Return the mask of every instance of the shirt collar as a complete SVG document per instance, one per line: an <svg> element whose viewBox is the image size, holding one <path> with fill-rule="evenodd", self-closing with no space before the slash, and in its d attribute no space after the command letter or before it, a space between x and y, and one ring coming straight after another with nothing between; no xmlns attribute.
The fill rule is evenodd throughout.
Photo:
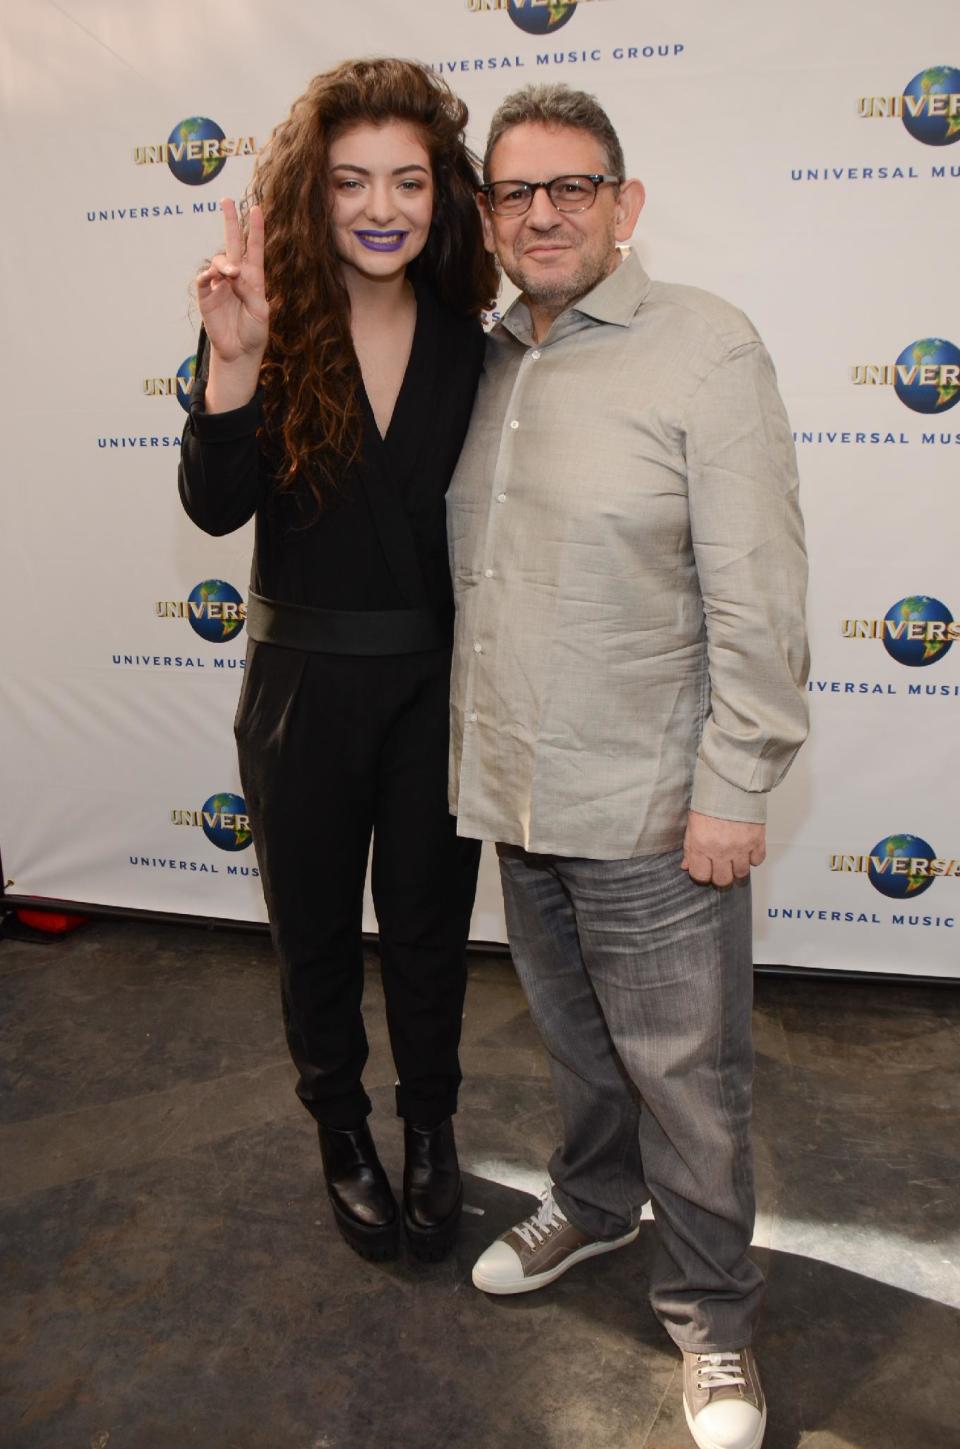
<svg viewBox="0 0 960 1449"><path fill-rule="evenodd" d="M627 250L619 265L589 292L556 318L545 341L556 339L559 334L572 330L570 323L577 324L580 318L589 318L599 322L623 326L628 326L653 284L633 250ZM526 346L532 345L533 335L529 309L521 296L515 300L502 319L501 325Z"/></svg>

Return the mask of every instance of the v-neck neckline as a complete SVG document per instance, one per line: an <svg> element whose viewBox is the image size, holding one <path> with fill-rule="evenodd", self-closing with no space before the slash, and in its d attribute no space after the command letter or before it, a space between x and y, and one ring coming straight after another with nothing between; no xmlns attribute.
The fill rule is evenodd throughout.
<svg viewBox="0 0 960 1449"><path fill-rule="evenodd" d="M423 294L415 288L416 311L414 328L410 349L401 383L396 396L386 431L381 433L360 371L360 392L367 419L374 438L382 448L388 448L391 438L395 434L398 417L408 405L410 392L415 386L414 380L419 369L424 333L424 318L425 308Z"/></svg>

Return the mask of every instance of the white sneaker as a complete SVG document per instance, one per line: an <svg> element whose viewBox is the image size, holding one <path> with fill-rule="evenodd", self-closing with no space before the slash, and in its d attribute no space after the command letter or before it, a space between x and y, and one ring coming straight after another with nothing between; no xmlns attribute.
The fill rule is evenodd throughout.
<svg viewBox="0 0 960 1449"><path fill-rule="evenodd" d="M638 1235L639 1227L616 1239L606 1240L588 1237L570 1223L552 1197L552 1188L542 1193L540 1209L502 1235L478 1259L473 1269L472 1280L477 1289L494 1294L514 1294L532 1291L551 1283L581 1260L609 1252L633 1242Z"/></svg>
<svg viewBox="0 0 960 1449"><path fill-rule="evenodd" d="M683 1402L688 1427L699 1449L760 1449L766 1425L766 1405L754 1357L750 1347L737 1350L703 1353L683 1351Z"/></svg>

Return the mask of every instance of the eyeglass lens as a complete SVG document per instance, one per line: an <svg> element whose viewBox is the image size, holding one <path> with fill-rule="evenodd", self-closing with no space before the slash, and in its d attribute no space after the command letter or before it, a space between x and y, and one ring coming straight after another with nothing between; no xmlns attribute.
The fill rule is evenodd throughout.
<svg viewBox="0 0 960 1449"><path fill-rule="evenodd" d="M593 202L597 193L597 184L586 175L560 176L552 180L546 188L552 204L561 212L586 210ZM535 185L531 183L507 181L494 183L488 192L493 210L500 215L523 214L531 206Z"/></svg>

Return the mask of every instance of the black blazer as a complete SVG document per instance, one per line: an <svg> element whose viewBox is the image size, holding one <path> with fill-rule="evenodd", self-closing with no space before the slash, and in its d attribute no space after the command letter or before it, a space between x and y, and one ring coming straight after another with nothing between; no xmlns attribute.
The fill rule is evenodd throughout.
<svg viewBox="0 0 960 1449"><path fill-rule="evenodd" d="M443 610L452 604L446 538L444 498L464 439L482 365L484 340L480 322L453 314L425 286L417 286L417 320L411 354L386 437L381 439L362 385L363 440L361 461L345 474L335 496L320 509L306 484L278 493L268 453L256 433L262 421L261 396L236 411L208 416L204 408L206 361L200 357L182 444L179 486L184 507L194 523L212 535L227 534L256 516L256 536L251 587L264 597L317 608L351 610L409 608L424 605Z"/></svg>

